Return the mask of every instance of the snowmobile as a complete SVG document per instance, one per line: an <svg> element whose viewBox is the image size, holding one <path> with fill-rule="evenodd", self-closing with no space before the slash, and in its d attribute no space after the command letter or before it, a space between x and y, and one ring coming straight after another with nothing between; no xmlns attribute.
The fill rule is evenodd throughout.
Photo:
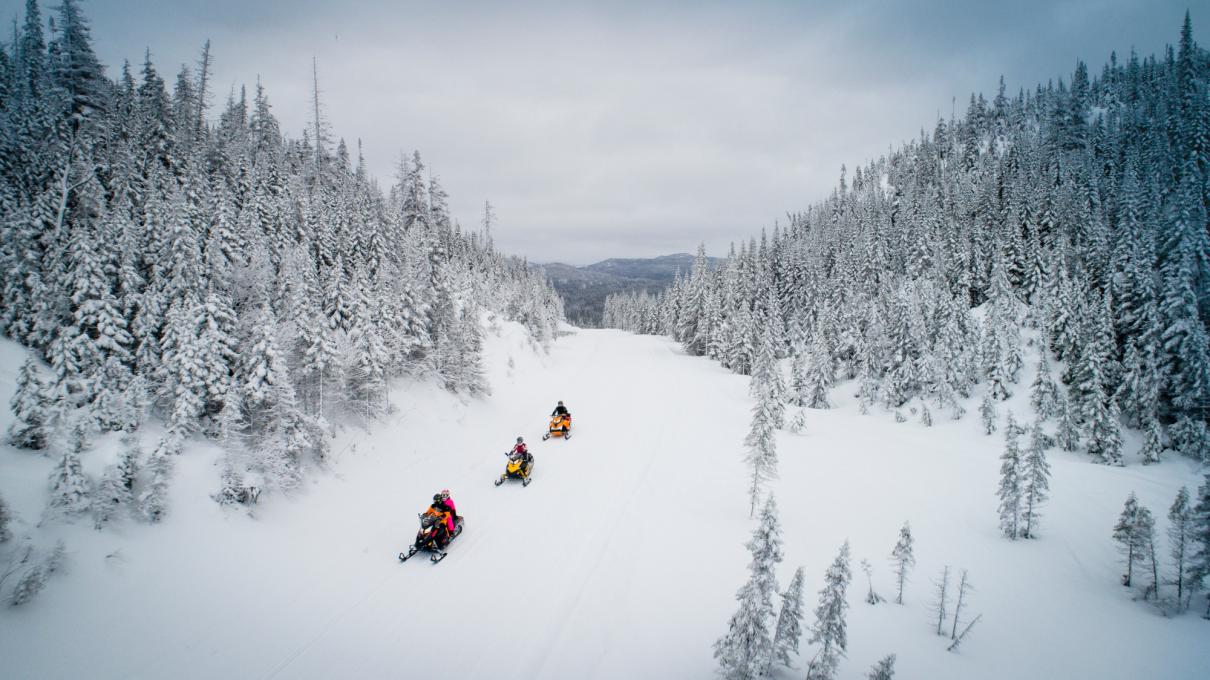
<svg viewBox="0 0 1210 680"><path fill-rule="evenodd" d="M563 437L565 440L570 438L571 418L570 414L559 414L552 416L548 430L543 436L543 440L547 440L552 437Z"/></svg>
<svg viewBox="0 0 1210 680"><path fill-rule="evenodd" d="M431 510L419 514L420 527L413 545L409 547L408 552L399 554L399 561L404 562L423 550L430 553L430 561L435 564L444 559L448 553L446 549L462 532L464 519L461 515L456 519L454 528L445 546L439 546L440 524L446 521L444 514L435 512Z"/></svg>
<svg viewBox="0 0 1210 680"><path fill-rule="evenodd" d="M514 454L510 452L505 454L510 457L505 472L493 483L497 486L501 486L507 479L521 479L523 487L528 485L532 480L531 476L534 463L531 455L527 466L526 463L526 456Z"/></svg>

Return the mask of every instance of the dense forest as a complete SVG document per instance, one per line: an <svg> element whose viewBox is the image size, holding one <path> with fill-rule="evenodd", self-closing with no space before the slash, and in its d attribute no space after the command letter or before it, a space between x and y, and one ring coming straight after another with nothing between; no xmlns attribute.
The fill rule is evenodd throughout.
<svg viewBox="0 0 1210 680"><path fill-rule="evenodd" d="M297 485L308 464L322 460L337 416L369 424L388 407L387 384L396 377L438 381L451 391L472 395L488 391L480 359L484 314L523 323L539 348L550 342L562 317L562 304L539 272L491 247L489 205L481 228L464 232L448 211L446 192L416 154L401 158L395 182L385 191L368 175L360 151L335 138L322 112L318 83L308 111L312 123L300 139L282 132L263 85L230 93L216 122L206 116L214 97L209 42L194 67L182 66L170 89L148 54L139 68L124 63L112 81L94 53L88 23L76 0L64 0L45 24L37 1L28 0L23 18L0 56L0 332L31 349L12 403L17 418L7 436L12 444L62 457L52 502L71 512L88 506L90 492L104 497L93 508L133 507L153 521L165 510L164 490L172 459L189 437L211 437L228 452L220 501L248 501L250 473L267 489L288 489ZM124 453L93 492L81 476L79 454L105 431L123 431ZM165 424L153 452L140 452L140 429L151 417Z"/></svg>
<svg viewBox="0 0 1210 680"><path fill-rule="evenodd" d="M1011 94L1002 81L992 99L972 94L964 117L938 121L933 130L884 157L841 177L830 196L731 252L717 270L706 266L702 250L692 271L663 295L623 294L607 300L604 325L677 338L689 354L709 356L741 375L760 372L762 353L793 361L786 401L805 407L827 408L827 390L839 379L854 379L864 409L879 403L904 419L911 413L930 423L935 410L959 419L976 384L984 385L981 411L990 431L996 426L996 404L1018 389L1029 389L1038 418L1057 420L1057 443L1067 450L1084 449L1098 462L1122 464L1122 426L1146 432L1141 458L1149 463L1169 449L1203 461L1210 459L1210 332L1210 119L1208 54L1195 44L1187 17L1177 46L1158 57L1112 56L1096 77L1082 61L1070 77ZM1023 345L1034 338L1047 348L1033 385L1022 387ZM779 398L779 379L762 393Z"/></svg>

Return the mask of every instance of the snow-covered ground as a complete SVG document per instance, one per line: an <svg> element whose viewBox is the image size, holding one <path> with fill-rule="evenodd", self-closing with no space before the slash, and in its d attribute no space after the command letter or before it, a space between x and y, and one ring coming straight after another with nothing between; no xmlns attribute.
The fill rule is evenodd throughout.
<svg viewBox="0 0 1210 680"><path fill-rule="evenodd" d="M333 463L292 498L263 497L253 514L220 507L207 497L217 486L216 449L195 445L177 461L170 514L159 527L126 520L98 533L87 519L37 528L52 460L7 448L0 449L0 491L23 519L14 529L45 544L61 536L68 546L67 568L26 607L0 609L0 676L7 678L706 678L715 673L710 644L724 632L749 558L743 545L751 531L741 446L750 419L747 381L702 358L687 358L671 340L605 330L581 331L559 340L549 356L535 355L518 328L507 323L488 339L492 397L465 403L428 385L399 388L392 397L399 410L369 434L349 428L336 441ZM852 542L854 581L849 590L849 650L840 677L860 678L880 656L896 652L901 678L1210 678L1210 624L1193 613L1167 619L1118 584L1120 564L1109 533L1131 490L1162 520L1179 486L1199 484L1197 468L1185 459L1119 469L1092 465L1079 455L1051 451L1052 491L1039 540L1010 542L998 533L995 494L1003 438L983 436L973 401L963 421L897 424L889 415L859 416L848 383L833 391L837 409L812 412L804 435L780 435L781 480L774 484L784 529L783 588L798 564L807 569L810 612L825 569L846 537ZM420 558L401 565L395 557L414 537L417 514L440 488L450 488L468 527L439 566ZM944 565L968 570L975 587L967 612L984 618L956 654L932 630L932 582ZM887 558L904 520L911 520L918 560L902 606L864 604L865 578L856 563L865 556L875 565L875 585L885 597L894 591ZM533 485L492 485L517 434L527 437L537 458ZM564 399L576 418L571 441L539 441L555 400ZM0 348L0 401L10 397L21 350L8 343ZM111 452L107 441L86 455L85 468L96 475ZM1024 415L1025 383L1011 402ZM804 641L800 669L814 651Z"/></svg>

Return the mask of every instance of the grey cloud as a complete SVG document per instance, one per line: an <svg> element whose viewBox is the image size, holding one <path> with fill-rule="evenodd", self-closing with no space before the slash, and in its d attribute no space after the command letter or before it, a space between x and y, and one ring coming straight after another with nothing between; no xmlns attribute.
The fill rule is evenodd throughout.
<svg viewBox="0 0 1210 680"><path fill-rule="evenodd" d="M95 0L85 3L101 58L115 70L124 57L137 64L146 45L169 82L181 63L193 63L204 39L213 40L218 106L230 87L262 78L285 129L299 135L307 121L311 56L317 56L326 113L338 135L364 143L367 162L384 185L392 182L399 152L417 147L451 194L451 207L465 227L477 225L484 198L498 207L500 247L532 259L586 262L609 256L640 256L692 250L701 240L715 253L830 192L842 165L862 164L932 126L956 102L960 114L971 91L992 93L1002 73L1011 91L1070 74L1078 57L1087 60L1095 72L1111 50L1149 54L1175 41L1186 4L1169 1L954 2L661 2L583 3L242 1ZM0 0L0 16L15 16L24 2ZM1195 37L1205 18L1194 14Z"/></svg>

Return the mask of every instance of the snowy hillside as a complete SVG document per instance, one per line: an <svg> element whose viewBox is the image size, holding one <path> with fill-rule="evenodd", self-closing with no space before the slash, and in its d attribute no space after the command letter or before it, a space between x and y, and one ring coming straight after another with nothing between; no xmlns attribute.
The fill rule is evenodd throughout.
<svg viewBox="0 0 1210 680"><path fill-rule="evenodd" d="M173 511L156 527L124 519L98 533L87 520L38 526L53 461L32 452L0 448L0 492L20 516L13 530L48 545L61 536L68 548L65 567L36 600L21 608L0 608L0 653L6 678L314 678L353 677L546 678L706 678L715 672L710 645L725 632L748 557L743 544L749 535L747 474L739 449L749 421L748 381L701 357L689 357L671 340L612 331L581 331L559 340L548 357L533 352L523 328L509 322L488 330L485 349L492 396L465 402L437 388L410 385L390 394L399 411L368 433L348 428L336 440L330 467L289 498L265 499L249 514L213 503L220 453L198 445L179 456L171 491ZM856 561L868 557L881 595L894 594L888 556L905 519L918 540L904 605L865 605L866 578L857 569L849 592L849 649L839 677L858 678L884 654L897 653L897 678L1196 678L1210 671L1205 621L1191 614L1167 620L1119 585L1120 563L1109 533L1130 490L1160 517L1179 487L1200 482L1193 463L1178 458L1159 466L1093 466L1081 455L1052 451L1052 492L1038 541L1007 541L998 532L995 495L1002 439L983 435L977 418L939 421L934 428L857 413L852 382L834 389L835 410L811 412L804 435L779 434L781 480L771 485L781 508L786 557L778 574L783 589L797 565L805 566L810 607L827 565L847 537ZM468 526L440 565L394 558L415 534L416 514L439 488L449 487ZM968 570L975 586L968 610L984 618L957 653L933 633L932 582L944 566ZM517 434L534 443L534 484L492 485ZM555 400L564 399L576 417L570 441L538 441ZM20 348L3 344L0 400L11 396ZM85 471L96 473L113 451L108 439L84 456ZM800 670L815 651L803 642Z"/></svg>

